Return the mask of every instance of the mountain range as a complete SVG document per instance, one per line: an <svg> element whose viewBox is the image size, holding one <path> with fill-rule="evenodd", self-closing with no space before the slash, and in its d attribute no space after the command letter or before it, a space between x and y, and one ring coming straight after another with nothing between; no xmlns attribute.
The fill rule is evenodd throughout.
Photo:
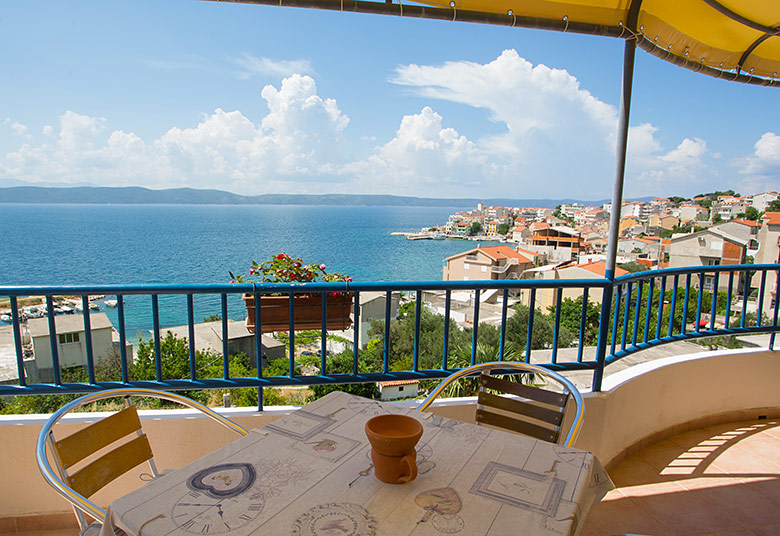
<svg viewBox="0 0 780 536"><path fill-rule="evenodd" d="M364 194L269 194L246 196L219 190L183 188L155 190L141 187L100 187L88 186L66 187L17 186L0 188L0 203L53 204L208 204L231 205L300 205L389 206L474 207L479 203L490 205L553 208L561 204L581 203L585 205L598 206L611 200L539 199L484 198L428 198L407 196ZM646 201L649 197L636 200Z"/></svg>

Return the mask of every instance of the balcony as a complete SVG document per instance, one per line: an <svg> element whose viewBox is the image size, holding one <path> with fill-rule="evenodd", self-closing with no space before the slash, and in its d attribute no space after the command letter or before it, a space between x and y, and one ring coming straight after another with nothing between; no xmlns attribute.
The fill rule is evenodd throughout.
<svg viewBox="0 0 780 536"><path fill-rule="evenodd" d="M586 402L586 421L576 446L593 451L611 472L619 489L595 507L583 534L630 532L650 534L720 534L714 530L686 531L691 525L661 523L652 513L688 498L690 519L696 520L721 502L745 505L738 497L747 490L754 498L738 525L736 513L719 528L769 534L777 521L768 505L778 504L780 473L772 460L758 467L776 443L780 404L775 378L780 377L780 354L772 348L778 327L778 306L765 310L747 299L751 280L759 297L776 289L779 265L701 267L645 272L609 280L586 280L315 284L306 286L307 293L353 292L357 304L361 292L383 292L388 298L400 292L412 307L400 308L413 327L408 368L393 370L397 351L388 335L395 319L386 308L380 342L382 359L369 371L357 370L364 348L353 345L353 371L332 370L324 356L317 371L299 372L290 361L288 375L231 377L228 338L224 337L221 374L202 378L194 366L195 341L188 339L192 361L191 374L176 379L163 369L162 352L168 315L174 303L182 303L187 324L194 334L196 304L217 307L225 335L232 317L242 316L239 293L302 292L291 285L238 286L28 287L0 288L0 297L9 296L12 320L9 348L18 379L0 386L1 396L83 392L127 385L163 389L199 389L286 386L302 387L318 384L440 378L461 364L450 344L456 328L445 322L435 355L422 341L428 316L423 296L439 292L443 297L445 318L450 318L452 293L473 293L473 329L466 331L473 343L490 330L480 320L480 295L496 289L504 295L500 303L498 351L501 358L513 336L510 323L510 291L521 289L531 291L522 359L566 373L582 388ZM52 311L55 296L76 295L86 300L94 293L117 297L119 377L105 379L96 368L99 357L87 349L86 382L63 382L55 317L48 317L53 381L32 383L26 374L20 301L24 296L43 296ZM0 490L0 533L73 523L64 502L38 476L33 447L45 415L10 415L0 417L3 474L18 485ZM187 411L145 411L143 417L161 467L180 467L233 439ZM148 306L153 356L151 378L134 378L126 324L129 302ZM541 288L580 289L582 298L573 340L563 343L566 319L560 297L549 315L535 307L535 293ZM225 414L247 428L259 427L294 409L289 407L224 408ZM449 417L473 421L474 399L442 400L433 411ZM748 338L749 348L708 350L690 342L712 336ZM694 282L705 276L728 282L726 292L714 295L698 291ZM545 320L554 332L549 345L541 347L534 341L534 328ZM139 480L130 474L108 491L113 495L137 487ZM596 324L590 316L597 294L602 299ZM294 334L286 342L294 356L301 337ZM353 327L361 324L360 308L353 308ZM317 342L327 352L327 332L323 330ZM472 343L470 361L482 359ZM82 317L86 334L91 327L89 314ZM74 417L71 425L92 417L88 414ZM258 356L262 350L259 338L253 346ZM739 277L744 272L757 273L756 277ZM747 423L728 429L727 423Z"/></svg>

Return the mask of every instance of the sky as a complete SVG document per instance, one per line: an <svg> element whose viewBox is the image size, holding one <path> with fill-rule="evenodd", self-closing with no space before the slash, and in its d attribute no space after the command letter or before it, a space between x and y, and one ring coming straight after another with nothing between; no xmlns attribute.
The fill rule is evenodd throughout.
<svg viewBox="0 0 780 536"><path fill-rule="evenodd" d="M4 4L0 19L0 186L31 184L54 186L76 185L214 188L245 195L272 193L337 193L390 194L429 197L536 198L597 200L611 197L623 50L619 39L465 23L191 0L28 0ZM637 49L624 197L683 195L731 189L744 195L780 189L780 89L732 83L687 71Z"/></svg>

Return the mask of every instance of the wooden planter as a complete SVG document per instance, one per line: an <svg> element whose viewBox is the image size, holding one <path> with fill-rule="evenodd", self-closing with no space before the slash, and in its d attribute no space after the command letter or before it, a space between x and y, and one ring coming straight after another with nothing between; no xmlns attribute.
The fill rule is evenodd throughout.
<svg viewBox="0 0 780 536"><path fill-rule="evenodd" d="M281 296L260 296L261 318L261 333L265 333L277 331L289 331L289 295ZM294 330L320 330L322 326L322 299L320 294L309 296L294 296ZM327 311L326 328L331 331L347 329L351 324L350 314L352 309L353 299L353 293L342 293L338 296L334 296L329 292L327 299ZM246 327L251 332L256 333L256 311L254 295L245 294L241 297L245 302L247 310Z"/></svg>

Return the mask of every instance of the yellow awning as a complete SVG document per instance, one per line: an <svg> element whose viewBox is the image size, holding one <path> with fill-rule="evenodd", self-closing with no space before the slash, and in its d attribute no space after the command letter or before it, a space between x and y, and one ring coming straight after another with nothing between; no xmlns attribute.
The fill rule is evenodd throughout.
<svg viewBox="0 0 780 536"><path fill-rule="evenodd" d="M389 1L341 0L220 0L245 3L328 9L526 27L614 36L630 39L635 38L639 47L668 61L710 75L761 85L780 85L780 0L425 0L413 3L396 0Z"/></svg>

